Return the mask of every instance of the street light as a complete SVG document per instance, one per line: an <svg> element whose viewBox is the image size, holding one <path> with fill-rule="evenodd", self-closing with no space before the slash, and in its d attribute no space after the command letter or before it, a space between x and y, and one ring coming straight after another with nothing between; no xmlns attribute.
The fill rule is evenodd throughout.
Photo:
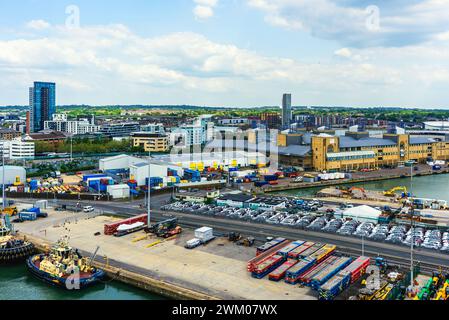
<svg viewBox="0 0 449 320"><path fill-rule="evenodd" d="M148 154L148 182L147 189L148 187L147 193L148 191L147 200L147 227L149 228L151 225L151 212L150 214L151 206L151 200L150 202L151 195L150 197L151 189L151 152L149 149Z"/></svg>

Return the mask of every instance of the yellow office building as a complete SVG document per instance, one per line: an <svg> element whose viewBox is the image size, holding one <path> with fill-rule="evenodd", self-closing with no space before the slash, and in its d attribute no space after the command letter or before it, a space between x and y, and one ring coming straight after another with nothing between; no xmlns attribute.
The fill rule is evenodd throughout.
<svg viewBox="0 0 449 320"><path fill-rule="evenodd" d="M142 132L137 132L131 134L132 143L135 148L140 146L144 147L145 152L165 152L169 150L168 138L166 135L150 133Z"/></svg>
<svg viewBox="0 0 449 320"><path fill-rule="evenodd" d="M439 160L449 160L449 142L439 141L425 137L411 137L407 134L384 134L382 138L370 138L367 132L347 132L345 136L335 136L324 134L312 137L311 147L312 151L312 166L316 171L357 170L365 168L394 167L407 161L415 161L418 163L425 163L428 159Z"/></svg>

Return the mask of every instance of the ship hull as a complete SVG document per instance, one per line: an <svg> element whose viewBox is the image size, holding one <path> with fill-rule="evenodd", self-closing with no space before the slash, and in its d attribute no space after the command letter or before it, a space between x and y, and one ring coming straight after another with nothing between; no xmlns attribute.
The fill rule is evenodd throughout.
<svg viewBox="0 0 449 320"><path fill-rule="evenodd" d="M35 253L35 248L33 244L31 243L25 243L18 245L11 248L0 248L0 264L7 264L19 262L24 260L30 256L31 255Z"/></svg>
<svg viewBox="0 0 449 320"><path fill-rule="evenodd" d="M37 256L31 256L26 261L27 267L32 274L38 279L42 281L51 285L59 287L68 290L72 290L69 288L73 286L67 286L66 283L68 279L67 278L50 275L49 273L42 271L33 263L33 258ZM94 273L90 274L82 273L79 280L79 288L75 289L83 289L87 287L91 286L97 283L105 277L105 271L98 269ZM41 258L45 255L39 255Z"/></svg>

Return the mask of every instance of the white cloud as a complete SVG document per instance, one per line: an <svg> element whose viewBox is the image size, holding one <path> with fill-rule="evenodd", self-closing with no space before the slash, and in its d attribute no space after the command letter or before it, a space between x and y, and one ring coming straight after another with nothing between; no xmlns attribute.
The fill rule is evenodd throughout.
<svg viewBox="0 0 449 320"><path fill-rule="evenodd" d="M367 2L357 5L355 1L329 0L247 0L248 5L265 13L265 20L272 25L289 29L299 29L307 31L315 37L334 40L348 46L357 47L394 46L404 46L426 42L431 39L437 34L447 31L447 22L449 18L449 0L438 0L385 2L376 7L377 11L367 10ZM369 26L374 22L377 24L375 30Z"/></svg>
<svg viewBox="0 0 449 320"><path fill-rule="evenodd" d="M196 3L196 5L193 10L194 15L196 20L205 20L214 16L214 8L217 4L219 0L194 0L194 3Z"/></svg>
<svg viewBox="0 0 449 320"><path fill-rule="evenodd" d="M342 48L340 49L335 51L334 54L337 56L348 58L350 58L352 55L352 53L350 49L346 48Z"/></svg>
<svg viewBox="0 0 449 320"><path fill-rule="evenodd" d="M215 7L217 5L218 1L219 0L194 0L195 3L201 5L211 7Z"/></svg>
<svg viewBox="0 0 449 320"><path fill-rule="evenodd" d="M195 18L200 20L202 19L206 19L212 17L214 14L214 12L212 8L207 6L198 5L194 8L194 12Z"/></svg>
<svg viewBox="0 0 449 320"><path fill-rule="evenodd" d="M287 90L298 96L297 104L362 105L410 105L429 101L442 104L449 99L447 90L438 90L449 82L449 47L436 43L429 43L424 46L411 46L400 48L377 48L359 49L345 47L335 51L336 56L348 58L310 63L283 57L268 56L230 44L216 43L197 33L174 33L156 37L141 37L122 25L109 25L67 29L62 26L54 26L45 35L32 38L0 41L0 86L4 89L0 93L0 104L26 103L26 88L35 80L57 81L62 103L124 104L139 103L179 103L223 105L256 105L279 104L279 94Z"/></svg>
<svg viewBox="0 0 449 320"><path fill-rule="evenodd" d="M51 25L51 24L43 20L32 20L27 23L27 27L36 30L41 30L49 28Z"/></svg>

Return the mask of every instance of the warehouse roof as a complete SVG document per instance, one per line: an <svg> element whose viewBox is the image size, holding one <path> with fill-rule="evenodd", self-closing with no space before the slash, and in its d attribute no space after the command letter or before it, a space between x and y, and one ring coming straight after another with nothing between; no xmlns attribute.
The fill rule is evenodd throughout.
<svg viewBox="0 0 449 320"><path fill-rule="evenodd" d="M310 152L311 150L311 146L309 145L289 145L291 146L283 147L278 147L279 154L284 155L300 156L304 156Z"/></svg>
<svg viewBox="0 0 449 320"><path fill-rule="evenodd" d="M340 147L342 148L355 147L361 147L382 146L394 146L397 144L393 141L388 139L382 138L376 138L368 137L359 139L355 139L351 137L345 136L341 136L340 139Z"/></svg>
<svg viewBox="0 0 449 320"><path fill-rule="evenodd" d="M227 200L239 202L245 202L250 200L254 198L253 196L241 193L239 194L229 194L223 195L219 197L219 200Z"/></svg>
<svg viewBox="0 0 449 320"><path fill-rule="evenodd" d="M436 140L431 138L425 137L410 137L410 144L426 144L435 142Z"/></svg>

